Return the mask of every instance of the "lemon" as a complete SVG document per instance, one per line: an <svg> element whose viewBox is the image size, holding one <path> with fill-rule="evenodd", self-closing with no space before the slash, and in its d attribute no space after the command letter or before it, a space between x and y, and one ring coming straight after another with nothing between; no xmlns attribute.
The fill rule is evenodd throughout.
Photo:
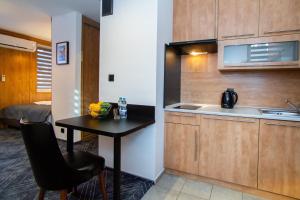
<svg viewBox="0 0 300 200"><path fill-rule="evenodd" d="M90 114L93 118L94 116L94 118L99 116L99 114L97 112L91 111Z"/></svg>

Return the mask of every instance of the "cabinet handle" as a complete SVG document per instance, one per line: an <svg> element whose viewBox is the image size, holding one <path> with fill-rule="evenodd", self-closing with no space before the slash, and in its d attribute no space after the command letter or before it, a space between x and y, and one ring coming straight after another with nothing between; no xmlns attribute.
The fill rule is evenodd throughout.
<svg viewBox="0 0 300 200"><path fill-rule="evenodd" d="M269 123L263 123L266 125L278 126L291 127L296 128L300 128L300 125L291 125L283 124Z"/></svg>
<svg viewBox="0 0 300 200"><path fill-rule="evenodd" d="M253 36L256 34L243 34L241 35L234 35L222 36L222 38L229 38L240 37Z"/></svg>
<svg viewBox="0 0 300 200"><path fill-rule="evenodd" d="M183 114L181 114L177 113L179 114L175 113L169 113L170 116L174 116L187 117L195 117L195 115Z"/></svg>
<svg viewBox="0 0 300 200"><path fill-rule="evenodd" d="M179 115L177 116L186 117L191 117L192 118L196 116L188 115Z"/></svg>
<svg viewBox="0 0 300 200"><path fill-rule="evenodd" d="M240 120L228 119L223 118L209 117L203 117L203 119L207 119L212 120L210 119L215 120L228 121L239 122L252 123L256 123L256 121L254 120L248 120L244 119L246 120L238 119Z"/></svg>
<svg viewBox="0 0 300 200"><path fill-rule="evenodd" d="M198 158L198 144L197 135L197 131L195 131L194 134L195 138L194 136L195 144L195 150L194 157L194 161L197 161L198 160L197 156Z"/></svg>
<svg viewBox="0 0 300 200"><path fill-rule="evenodd" d="M281 33L295 32L299 32L300 30L300 29L293 29L295 30L291 30L277 31L272 31L264 32L264 34L268 34Z"/></svg>

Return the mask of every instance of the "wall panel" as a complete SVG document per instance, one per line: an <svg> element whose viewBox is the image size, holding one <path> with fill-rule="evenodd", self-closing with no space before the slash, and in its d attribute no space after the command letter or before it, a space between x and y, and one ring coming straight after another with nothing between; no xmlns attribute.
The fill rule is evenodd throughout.
<svg viewBox="0 0 300 200"><path fill-rule="evenodd" d="M51 100L51 93L45 93L37 92L36 87L37 69L36 62L36 53L27 52L4 48L0 47L0 73L6 76L6 82L0 82L0 109L6 106L17 104L28 104L36 101L40 101Z"/></svg>

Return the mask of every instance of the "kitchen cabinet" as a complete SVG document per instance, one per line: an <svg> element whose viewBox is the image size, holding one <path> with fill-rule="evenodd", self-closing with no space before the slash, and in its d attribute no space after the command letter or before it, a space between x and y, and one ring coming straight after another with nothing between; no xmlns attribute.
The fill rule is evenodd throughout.
<svg viewBox="0 0 300 200"><path fill-rule="evenodd" d="M225 116L199 114L175 112L165 112L165 168L231 183L245 186L265 191L295 198L300 198L300 122L283 121L249 118Z"/></svg>
<svg viewBox="0 0 300 200"><path fill-rule="evenodd" d="M300 0L260 0L260 36L277 35L296 33L300 33Z"/></svg>
<svg viewBox="0 0 300 200"><path fill-rule="evenodd" d="M300 198L300 122L292 122L269 120L261 120L260 126L259 149L258 185L259 189L296 198Z"/></svg>
<svg viewBox="0 0 300 200"><path fill-rule="evenodd" d="M258 119L219 116L203 115L201 118L199 145L199 175L224 181L251 187L257 188L257 175L258 153L258 143L259 123Z"/></svg>
<svg viewBox="0 0 300 200"><path fill-rule="evenodd" d="M180 171L193 174L197 174L198 170L198 144L199 130L199 126L187 125L180 124L166 123L165 126L165 138L166 142L165 151L165 167L171 169Z"/></svg>
<svg viewBox="0 0 300 200"><path fill-rule="evenodd" d="M173 0L173 42L190 41L196 40L215 39L216 37L216 0Z"/></svg>
<svg viewBox="0 0 300 200"><path fill-rule="evenodd" d="M247 38L231 40L224 40L218 42L218 70L247 70L270 69L299 69L300 65L300 53L299 49L300 39L300 34L292 34L288 35L284 35L267 37Z"/></svg>
<svg viewBox="0 0 300 200"><path fill-rule="evenodd" d="M219 0L218 7L218 39L221 40L230 39L241 38L258 37L259 9L259 0Z"/></svg>
<svg viewBox="0 0 300 200"><path fill-rule="evenodd" d="M190 125L191 122L194 123L198 116L190 114L172 113L167 113L165 122L170 121L167 123L165 123L165 166L166 168L180 171L192 174L198 174L198 147L199 129L199 125ZM181 124L182 122L187 124Z"/></svg>

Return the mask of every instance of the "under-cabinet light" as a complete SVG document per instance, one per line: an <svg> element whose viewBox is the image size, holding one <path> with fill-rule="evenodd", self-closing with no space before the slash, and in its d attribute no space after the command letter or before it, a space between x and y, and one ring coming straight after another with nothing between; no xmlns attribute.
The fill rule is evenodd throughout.
<svg viewBox="0 0 300 200"><path fill-rule="evenodd" d="M209 53L207 52L196 52L192 51L194 52L190 52L190 55L194 56L201 55L205 55Z"/></svg>

